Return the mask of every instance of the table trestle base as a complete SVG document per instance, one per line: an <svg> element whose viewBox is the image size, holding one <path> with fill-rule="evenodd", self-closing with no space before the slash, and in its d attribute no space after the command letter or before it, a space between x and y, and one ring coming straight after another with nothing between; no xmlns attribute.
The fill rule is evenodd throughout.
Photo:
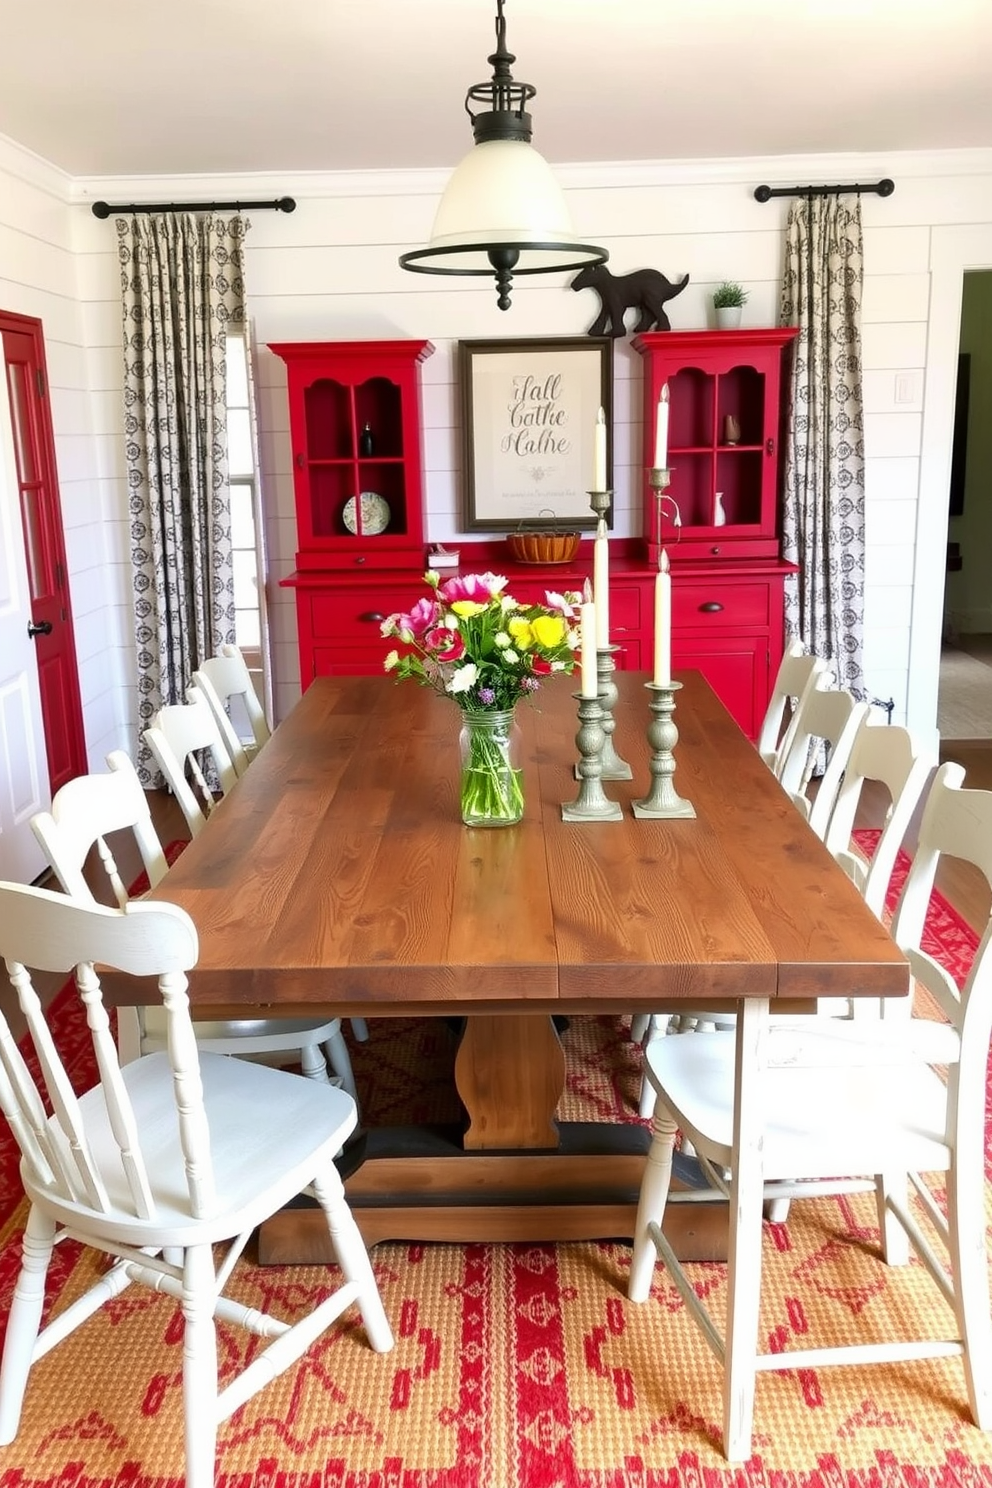
<svg viewBox="0 0 992 1488"><path fill-rule="evenodd" d="M458 1147L458 1131L444 1128L376 1128L365 1133L356 1148L361 1164L344 1180L347 1198L366 1244L411 1240L459 1243L559 1242L602 1239L631 1240L650 1132L632 1124L611 1128L599 1123L561 1123L559 1150L504 1153L466 1152ZM260 1264L325 1264L333 1260L322 1212L304 1199L261 1226L258 1255ZM726 1260L728 1235L727 1205L720 1200L669 1205L664 1230L682 1260ZM350 1147L341 1162L345 1170L355 1155ZM680 1186L673 1180L673 1200Z"/></svg>

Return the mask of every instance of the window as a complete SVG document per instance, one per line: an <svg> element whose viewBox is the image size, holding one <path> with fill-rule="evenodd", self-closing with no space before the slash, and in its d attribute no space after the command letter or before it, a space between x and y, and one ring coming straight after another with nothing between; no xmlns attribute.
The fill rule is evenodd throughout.
<svg viewBox="0 0 992 1488"><path fill-rule="evenodd" d="M250 370L248 338L246 332L234 332L227 335L227 402L229 481L231 510L236 643L244 654L259 696L265 707L267 698L266 627L264 578L265 570L257 470L254 407Z"/></svg>

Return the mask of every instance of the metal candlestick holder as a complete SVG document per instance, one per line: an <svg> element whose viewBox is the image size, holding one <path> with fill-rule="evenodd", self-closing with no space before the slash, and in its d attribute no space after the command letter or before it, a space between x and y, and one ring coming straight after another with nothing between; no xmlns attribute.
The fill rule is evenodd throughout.
<svg viewBox="0 0 992 1488"><path fill-rule="evenodd" d="M662 545L662 511L664 500L669 500L674 509L676 525L680 525L677 503L666 495L671 482L671 469L667 467L651 467L648 472L650 484L655 494L655 509L654 532L648 543L648 556L650 561L656 562Z"/></svg>
<svg viewBox="0 0 992 1488"><path fill-rule="evenodd" d="M601 779L606 780L632 780L632 767L617 754L613 741L615 726L614 710L619 694L613 678L616 669L613 657L621 648L612 644L607 647L597 649L597 690L602 712L601 726L604 733L604 742L601 754ZM575 765L575 778L580 779L579 764Z"/></svg>
<svg viewBox="0 0 992 1488"><path fill-rule="evenodd" d="M601 778L607 780L630 780L632 775L631 767L617 755L613 742L615 726L613 710L618 698L618 691L612 679L616 667L612 657L621 648L609 644L604 648L597 648L597 663L598 695L602 710L602 727L605 735L601 758ZM588 492L591 507L597 518L597 524L604 523L612 502L613 490L594 490ZM580 778L580 767L577 763L575 770L576 779Z"/></svg>
<svg viewBox="0 0 992 1488"><path fill-rule="evenodd" d="M599 521L606 521L606 513L610 510L614 493L611 489L600 491L595 490L588 492L591 507Z"/></svg>
<svg viewBox="0 0 992 1488"><path fill-rule="evenodd" d="M647 738L652 750L649 768L653 778L650 792L645 799L631 803L634 816L638 818L696 818L695 808L676 794L673 779L675 768L674 750L678 740L678 731L672 717L675 709L675 694L682 686L680 682L672 681L665 685L652 682L645 684L651 694L649 705L654 717L647 727Z"/></svg>
<svg viewBox="0 0 992 1488"><path fill-rule="evenodd" d="M606 736L602 725L603 709L599 698L588 698L576 692L580 725L576 735L576 742L581 758L576 768L581 783L579 792L574 802L561 804L562 820L568 822L622 820L623 814L620 805L605 796L602 786L602 754Z"/></svg>

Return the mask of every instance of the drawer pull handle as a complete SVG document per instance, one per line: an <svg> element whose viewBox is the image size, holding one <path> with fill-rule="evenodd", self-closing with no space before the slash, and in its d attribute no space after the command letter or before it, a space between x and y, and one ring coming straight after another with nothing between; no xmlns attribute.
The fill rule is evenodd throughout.
<svg viewBox="0 0 992 1488"><path fill-rule="evenodd" d="M769 438L766 442L766 453L771 456L775 451L775 442L774 438Z"/></svg>
<svg viewBox="0 0 992 1488"><path fill-rule="evenodd" d="M702 604L698 607L701 613L716 613L722 611L724 607L723 604L717 601L710 601Z"/></svg>
<svg viewBox="0 0 992 1488"><path fill-rule="evenodd" d="M361 614L357 617L360 621L370 623L382 623L386 617L383 613L376 611L369 611Z"/></svg>

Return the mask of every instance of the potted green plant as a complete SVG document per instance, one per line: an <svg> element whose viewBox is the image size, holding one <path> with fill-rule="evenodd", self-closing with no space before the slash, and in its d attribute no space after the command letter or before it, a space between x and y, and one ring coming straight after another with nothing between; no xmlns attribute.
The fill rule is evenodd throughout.
<svg viewBox="0 0 992 1488"><path fill-rule="evenodd" d="M713 302L716 318L716 324L719 329L736 329L741 323L742 309L748 298L748 291L738 283L725 281L716 288L713 294Z"/></svg>

